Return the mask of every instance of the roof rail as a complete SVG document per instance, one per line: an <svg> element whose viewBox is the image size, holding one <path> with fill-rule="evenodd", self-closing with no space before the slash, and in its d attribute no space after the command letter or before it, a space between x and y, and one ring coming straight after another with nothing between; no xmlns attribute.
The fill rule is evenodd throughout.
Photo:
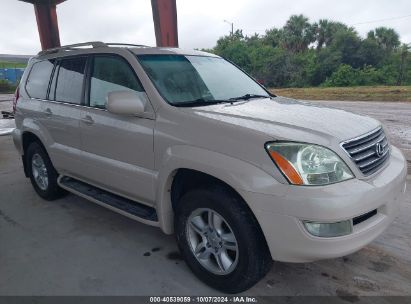
<svg viewBox="0 0 411 304"><path fill-rule="evenodd" d="M121 43L104 43L108 46L112 45L113 46L125 46L138 47L142 47L142 48L146 47L150 47L151 46L137 44Z"/></svg>
<svg viewBox="0 0 411 304"><path fill-rule="evenodd" d="M56 53L60 51L69 50L75 50L81 47L86 46L90 46L93 48L95 48L107 46L108 45L100 41L93 41L91 42L87 42L75 44L67 45L59 47L48 49L44 50L39 52L38 55L44 55L54 53Z"/></svg>

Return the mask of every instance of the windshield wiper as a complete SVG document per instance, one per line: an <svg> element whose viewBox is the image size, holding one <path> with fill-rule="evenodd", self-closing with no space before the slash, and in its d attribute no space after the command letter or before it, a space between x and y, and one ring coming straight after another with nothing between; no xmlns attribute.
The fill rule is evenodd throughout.
<svg viewBox="0 0 411 304"><path fill-rule="evenodd" d="M250 94L245 94L245 95L237 97L232 98L228 99L232 101L235 100L248 100L254 98L270 98L270 96L266 95Z"/></svg>
<svg viewBox="0 0 411 304"><path fill-rule="evenodd" d="M234 102L230 99L231 100L208 100L201 98L197 99L196 100L183 102L173 103L174 106L181 107L193 107L202 106L213 105L223 103L230 103Z"/></svg>
<svg viewBox="0 0 411 304"><path fill-rule="evenodd" d="M245 94L245 95L237 97L226 99L209 99L199 98L195 100L183 102L173 103L174 106L181 107L195 107L212 105L224 103L228 103L232 104L237 101L243 100L247 100L255 98L269 98L271 97L267 95L249 94Z"/></svg>

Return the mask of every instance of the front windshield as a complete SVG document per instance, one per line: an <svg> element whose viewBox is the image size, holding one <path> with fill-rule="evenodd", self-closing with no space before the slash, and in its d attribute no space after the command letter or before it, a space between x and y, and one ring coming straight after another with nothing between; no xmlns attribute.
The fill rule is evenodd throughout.
<svg viewBox="0 0 411 304"><path fill-rule="evenodd" d="M236 67L222 58L205 56L162 55L139 55L138 58L142 66L153 82L160 93L170 104L177 105L182 105L192 103L198 101L204 104L233 99L243 96L253 96L253 95L269 97L268 93L258 84L248 76Z"/></svg>

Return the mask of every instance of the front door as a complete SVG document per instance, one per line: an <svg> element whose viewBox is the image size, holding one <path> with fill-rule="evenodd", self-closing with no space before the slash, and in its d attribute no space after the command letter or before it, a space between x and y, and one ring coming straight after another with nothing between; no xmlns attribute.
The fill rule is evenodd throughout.
<svg viewBox="0 0 411 304"><path fill-rule="evenodd" d="M153 134L155 120L151 118L144 118L110 113L106 109L106 99L109 92L126 90L140 92L144 92L142 85L128 62L123 58L117 55L94 55L90 68L87 93L88 107L85 107L81 118L80 125L84 165L83 174L87 181L97 186L101 186L114 192L149 205L154 204L154 180L155 176L154 167ZM145 107L148 112L154 113L149 101Z"/></svg>

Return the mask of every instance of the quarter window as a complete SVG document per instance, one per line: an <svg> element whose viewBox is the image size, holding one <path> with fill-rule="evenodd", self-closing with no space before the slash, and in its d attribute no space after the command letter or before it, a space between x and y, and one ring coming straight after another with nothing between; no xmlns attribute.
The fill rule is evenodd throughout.
<svg viewBox="0 0 411 304"><path fill-rule="evenodd" d="M125 60L116 56L95 56L93 66L91 73L90 90L90 107L105 108L106 100L108 93L115 91L130 91L141 92L144 90L131 68Z"/></svg>
<svg viewBox="0 0 411 304"><path fill-rule="evenodd" d="M71 103L77 104L81 104L82 100L82 91L83 87L84 73L86 62L86 57L75 57L61 60L59 67L58 75L57 84L55 92L55 97L56 101L66 102Z"/></svg>
<svg viewBox="0 0 411 304"><path fill-rule="evenodd" d="M51 74L53 70L54 64L54 60L45 60L33 64L30 74L26 83L26 90L30 97L34 98L43 99L47 99L47 92Z"/></svg>

